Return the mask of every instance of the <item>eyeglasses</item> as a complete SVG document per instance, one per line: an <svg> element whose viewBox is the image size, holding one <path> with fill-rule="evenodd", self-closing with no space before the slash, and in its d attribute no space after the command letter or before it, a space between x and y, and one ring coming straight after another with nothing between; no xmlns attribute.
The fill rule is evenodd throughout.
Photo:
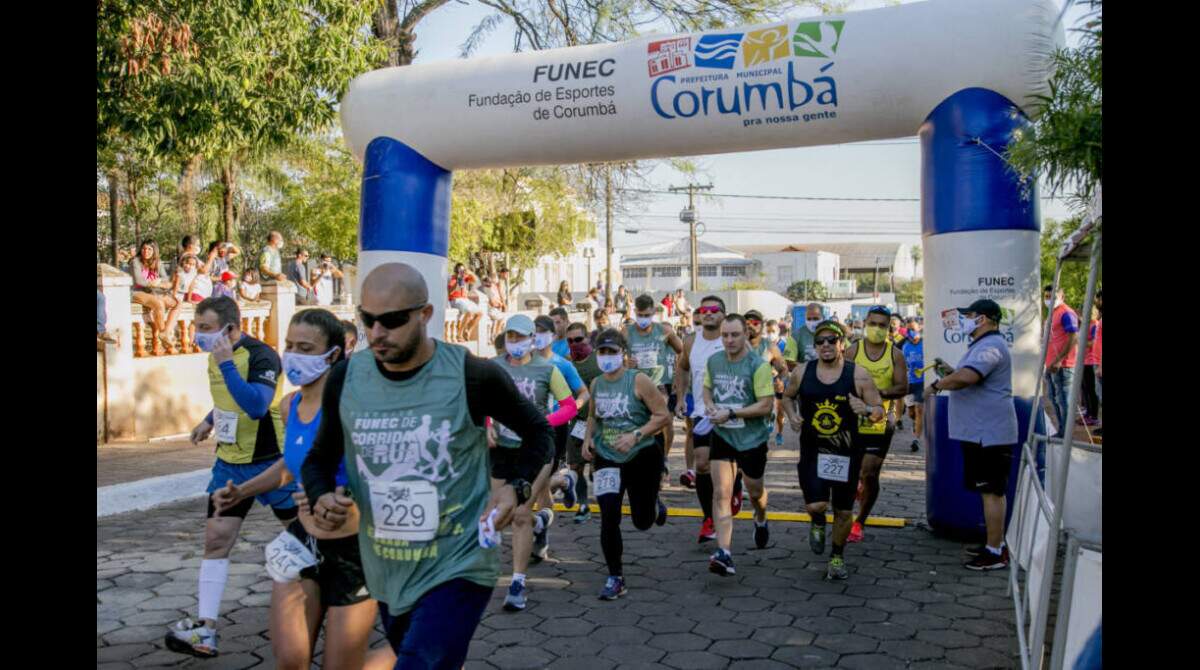
<svg viewBox="0 0 1200 670"><path fill-rule="evenodd" d="M832 345L836 343L841 338L838 336L827 336L821 337L814 338L814 345L823 345L827 344Z"/></svg>
<svg viewBox="0 0 1200 670"><path fill-rule="evenodd" d="M584 342L587 336L581 336L577 337L567 337L568 344L574 344Z"/></svg>
<svg viewBox="0 0 1200 670"><path fill-rule="evenodd" d="M714 305L710 305L708 306L702 306L698 307L696 311L700 314L713 314L722 312L722 307Z"/></svg>
<svg viewBox="0 0 1200 670"><path fill-rule="evenodd" d="M400 328L404 326L409 322L412 312L423 308L427 304L423 304L415 306L376 315L365 311L361 307L358 307L358 313L366 329L371 329L377 322L386 329L390 330Z"/></svg>

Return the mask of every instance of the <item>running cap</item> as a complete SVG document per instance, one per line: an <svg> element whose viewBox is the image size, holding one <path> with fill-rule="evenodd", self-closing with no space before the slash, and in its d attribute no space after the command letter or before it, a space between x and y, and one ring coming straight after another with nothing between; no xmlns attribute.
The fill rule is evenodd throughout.
<svg viewBox="0 0 1200 670"><path fill-rule="evenodd" d="M823 330L832 330L841 338L845 338L845 332L841 324L830 319L827 319L820 322L815 328L813 332L814 336Z"/></svg>
<svg viewBox="0 0 1200 670"><path fill-rule="evenodd" d="M594 348L598 350L604 348L613 348L621 350L625 350L625 342L624 338L620 332L614 329L608 328L599 333L596 339Z"/></svg>
<svg viewBox="0 0 1200 670"><path fill-rule="evenodd" d="M534 331L534 323L528 316L521 314L516 314L508 319L505 326L506 332L515 332L522 335L532 335Z"/></svg>
<svg viewBox="0 0 1200 670"><path fill-rule="evenodd" d="M759 311L755 310L749 310L743 314L745 319L749 320L754 319L752 320L762 321L764 320L762 315Z"/></svg>
<svg viewBox="0 0 1200 670"><path fill-rule="evenodd" d="M555 324L552 318L546 315L538 315L533 322L535 327L554 334L556 331Z"/></svg>
<svg viewBox="0 0 1200 670"><path fill-rule="evenodd" d="M961 313L972 313L986 316L996 322L1001 321L1002 313L1000 306L995 301L988 299L977 300L967 307L956 309Z"/></svg>
<svg viewBox="0 0 1200 670"><path fill-rule="evenodd" d="M891 311L885 306L881 305L877 305L872 307L868 310L867 314L880 314L890 319L892 315Z"/></svg>

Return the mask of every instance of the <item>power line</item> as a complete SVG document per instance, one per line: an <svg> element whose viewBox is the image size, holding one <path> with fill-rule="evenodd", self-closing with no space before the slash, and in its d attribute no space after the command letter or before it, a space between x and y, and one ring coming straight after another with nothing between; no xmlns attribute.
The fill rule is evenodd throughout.
<svg viewBox="0 0 1200 670"><path fill-rule="evenodd" d="M765 215L750 214L738 215L706 215L700 218L705 222L712 220L739 221L817 222L830 223L838 222L853 223L868 223L891 224L918 225L920 221L912 219L861 218L826 217L820 216L795 216L773 213ZM656 218L677 219L679 214L653 213L621 215L623 220L636 220L644 218Z"/></svg>
<svg viewBox="0 0 1200 670"><path fill-rule="evenodd" d="M752 199L781 200L810 201L855 202L920 202L921 198L879 198L857 197L830 197L739 194L709 193L709 197ZM673 195L674 192L656 189L641 189L625 187L621 187L617 189L626 192L665 195ZM1063 199L1053 196L1040 196L1040 200L1058 200Z"/></svg>

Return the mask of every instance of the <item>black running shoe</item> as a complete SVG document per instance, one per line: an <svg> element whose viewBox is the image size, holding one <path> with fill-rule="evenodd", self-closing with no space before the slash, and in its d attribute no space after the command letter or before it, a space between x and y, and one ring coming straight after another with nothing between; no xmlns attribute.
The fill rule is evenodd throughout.
<svg viewBox="0 0 1200 670"><path fill-rule="evenodd" d="M657 501L658 513L655 522L657 526L662 526L666 524L668 513L668 508L660 499Z"/></svg>
<svg viewBox="0 0 1200 670"><path fill-rule="evenodd" d="M914 453L918 452L920 448L919 440L914 439L910 446L911 451Z"/></svg>
<svg viewBox="0 0 1200 670"><path fill-rule="evenodd" d="M1008 567L1009 561L1009 554L1006 546L1002 550L1000 555L994 554L989 551L985 550L983 554L977 556L963 565L968 569L978 571L986 571L1002 569Z"/></svg>
<svg viewBox="0 0 1200 670"><path fill-rule="evenodd" d="M761 526L755 523L754 534L754 539L757 549L764 549L768 543L770 534L769 529L768 522L766 520Z"/></svg>

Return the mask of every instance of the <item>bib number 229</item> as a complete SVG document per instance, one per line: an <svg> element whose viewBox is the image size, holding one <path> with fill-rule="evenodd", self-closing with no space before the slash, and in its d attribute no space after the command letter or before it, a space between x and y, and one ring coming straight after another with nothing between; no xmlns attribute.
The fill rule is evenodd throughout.
<svg viewBox="0 0 1200 670"><path fill-rule="evenodd" d="M375 537L382 539L414 541L427 541L435 538L439 524L439 505L437 489L430 482L423 480L412 481L370 482L370 489Z"/></svg>

